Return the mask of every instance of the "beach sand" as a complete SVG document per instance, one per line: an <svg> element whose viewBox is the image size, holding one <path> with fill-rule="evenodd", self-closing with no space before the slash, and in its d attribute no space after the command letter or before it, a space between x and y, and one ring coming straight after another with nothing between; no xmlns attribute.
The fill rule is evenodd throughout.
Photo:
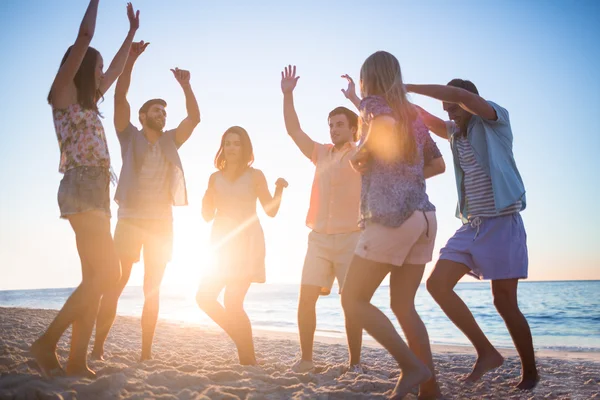
<svg viewBox="0 0 600 400"><path fill-rule="evenodd" d="M295 334L281 332L255 331L255 345L260 366L238 366L235 347L225 334L215 329L160 320L158 325L154 345L154 359L143 363L138 362L141 343L140 318L118 316L106 345L106 361L91 361L90 366L99 374L95 380L68 378L43 379L28 351L31 344L45 329L57 312L53 310L37 310L17 308L0 308L0 399L215 399L373 399L384 398L391 393L399 373L397 365L386 351L373 342L365 340L363 351L364 374L346 373L347 351L343 338L317 337L315 344L316 373L296 374L289 370L299 353L299 345ZM518 380L521 367L514 351L501 350L507 360L502 367L486 375L479 383L470 385L459 382L459 377L468 372L474 361L474 352L468 347L433 346L434 360L442 390L446 399L600 399L600 353L537 352L542 381L533 392L521 392L511 386ZM69 332L60 340L58 354L63 365L68 357Z"/></svg>

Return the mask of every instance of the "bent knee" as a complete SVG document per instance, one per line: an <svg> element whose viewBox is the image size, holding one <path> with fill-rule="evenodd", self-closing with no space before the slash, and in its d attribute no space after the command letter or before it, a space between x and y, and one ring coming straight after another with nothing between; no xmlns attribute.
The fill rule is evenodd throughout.
<svg viewBox="0 0 600 400"><path fill-rule="evenodd" d="M196 302L201 309L205 309L211 306L216 301L216 297L211 293L202 291L198 291L196 295Z"/></svg>
<svg viewBox="0 0 600 400"><path fill-rule="evenodd" d="M413 302L409 301L403 302L397 301L391 303L390 306L391 310L398 319L398 320L402 320L410 317L417 313Z"/></svg>
<svg viewBox="0 0 600 400"><path fill-rule="evenodd" d="M434 298L442 296L451 292L454 286L450 283L443 279L443 277L433 274L426 280L426 286L427 290L430 294Z"/></svg>

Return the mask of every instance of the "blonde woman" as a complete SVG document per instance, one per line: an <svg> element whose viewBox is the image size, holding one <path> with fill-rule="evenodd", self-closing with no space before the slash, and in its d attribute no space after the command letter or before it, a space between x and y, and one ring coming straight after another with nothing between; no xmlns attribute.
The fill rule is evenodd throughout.
<svg viewBox="0 0 600 400"><path fill-rule="evenodd" d="M381 51L368 57L361 68L360 87L363 99L359 104L362 120L360 151L352 160L354 166L363 173L362 181L360 222L362 230L342 293L342 302L348 324L363 328L390 352L403 371L390 398L401 399L416 386L420 386L419 397L436 398L442 396L436 382L427 331L414 306L414 298L424 272L425 264L431 260L437 228L435 210L426 193L425 178L444 172L445 167L441 154L412 104L406 98L399 62L392 54ZM404 342L387 317L370 302L375 291L389 273L391 306L407 338L410 348ZM355 359L360 350L362 335L348 335L350 357Z"/></svg>

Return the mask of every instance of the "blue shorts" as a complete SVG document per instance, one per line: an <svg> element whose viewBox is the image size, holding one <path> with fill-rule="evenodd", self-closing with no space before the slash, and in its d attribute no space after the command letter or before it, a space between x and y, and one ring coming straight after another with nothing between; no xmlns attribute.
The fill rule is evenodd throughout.
<svg viewBox="0 0 600 400"><path fill-rule="evenodd" d="M523 279L528 277L528 253L526 241L527 237L520 212L508 215L489 218L477 218L461 227L440 251L440 260L447 260L463 264L470 269L469 274L478 279L494 280L511 279Z"/></svg>

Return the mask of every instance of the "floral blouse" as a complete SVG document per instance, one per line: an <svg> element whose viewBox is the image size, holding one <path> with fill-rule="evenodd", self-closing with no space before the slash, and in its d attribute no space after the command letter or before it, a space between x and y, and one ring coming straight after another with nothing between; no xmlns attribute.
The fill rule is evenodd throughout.
<svg viewBox="0 0 600 400"><path fill-rule="evenodd" d="M68 170L76 167L85 166L92 166L110 168L110 158L104 129L98 114L92 110L83 109L80 104L76 103L62 109L53 109L53 116L55 128L61 154L59 168L59 172L64 173Z"/></svg>
<svg viewBox="0 0 600 400"><path fill-rule="evenodd" d="M391 227L399 227L404 222L416 211L435 211L435 207L428 199L423 171L424 165L434 159L442 156L440 152L421 119L417 117L412 126L418 154L416 164L410 164L403 162L398 162L390 164L376 158L371 158L369 170L363 174L362 181L360 226L364 227L366 223L376 223ZM364 122L361 126L361 140L363 142L368 131L368 125L376 116L387 115L397 118L394 112L387 103L385 99L379 96L368 96L361 101L360 108L361 117Z"/></svg>

